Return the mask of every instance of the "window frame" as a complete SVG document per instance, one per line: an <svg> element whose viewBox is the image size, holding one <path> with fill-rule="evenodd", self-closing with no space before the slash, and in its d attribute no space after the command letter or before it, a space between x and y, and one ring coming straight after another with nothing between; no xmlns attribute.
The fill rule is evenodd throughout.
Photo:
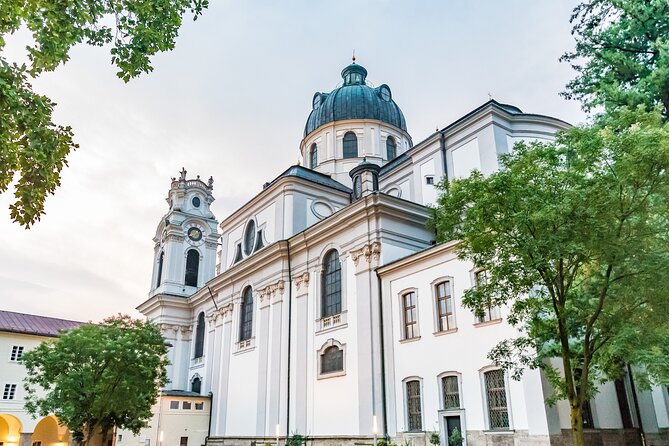
<svg viewBox="0 0 669 446"><path fill-rule="evenodd" d="M193 351L193 359L199 359L204 357L204 348L206 329L205 313L202 310L198 315L195 325L195 331Z"/></svg>
<svg viewBox="0 0 669 446"><path fill-rule="evenodd" d="M492 365L483 368L479 370L483 407L485 426L487 431L494 432L506 432L514 430L513 423L511 400L508 375L504 370L496 366ZM503 378L505 394L507 412L508 426L505 428L493 428L491 424L490 416L489 399L488 390L486 382L486 373L500 371L503 373Z"/></svg>
<svg viewBox="0 0 669 446"><path fill-rule="evenodd" d="M325 342L317 352L317 375L318 379L325 379L343 376L346 375L346 344L343 344L333 338L330 338ZM324 373L322 370L322 358L326 350L332 347L337 347L342 353L342 370L333 371Z"/></svg>
<svg viewBox="0 0 669 446"><path fill-rule="evenodd" d="M25 346L19 345L12 345L12 349L11 347L9 362L18 362L22 356L24 351L25 351Z"/></svg>
<svg viewBox="0 0 669 446"><path fill-rule="evenodd" d="M342 138L342 158L346 159L359 158L359 152L358 135L354 131L348 130L350 131L345 132ZM355 154L353 154L353 148L355 148ZM348 149L348 155L347 152L347 147ZM353 142L355 143L353 147Z"/></svg>
<svg viewBox="0 0 669 446"><path fill-rule="evenodd" d="M202 392L202 379L197 373L191 377L190 382L190 391L199 394L203 393ZM194 388L194 387L196 381L198 381L198 389L197 392Z"/></svg>
<svg viewBox="0 0 669 446"><path fill-rule="evenodd" d="M322 257L321 266L321 275L320 273L321 286L319 315L321 319L329 318L342 313L344 309L343 294L344 285L343 278L343 270L342 259L338 249L334 248L329 248ZM336 252L338 267L331 272L328 271L329 257ZM335 278L330 286L335 286L335 290L331 293L328 292L327 287L328 274L334 275L338 274L338 281ZM337 303L327 302L331 296L338 297L338 311L330 313L328 309L337 307ZM337 291L335 284L338 282L339 289Z"/></svg>
<svg viewBox="0 0 669 446"><path fill-rule="evenodd" d="M8 401L17 399L16 398L16 391L18 387L19 386L15 383L5 383L4 390L3 388L2 400Z"/></svg>
<svg viewBox="0 0 669 446"><path fill-rule="evenodd" d="M487 313L484 313L484 318L479 318L474 312L474 326L483 326L490 325L498 323L502 321L502 315L500 306L494 306L489 303ZM478 287L479 282L478 278L480 273L485 273L487 278L488 270L481 268L475 268L470 271L470 276L472 288ZM492 317L495 312L495 318ZM486 315L487 315L489 319L486 319Z"/></svg>
<svg viewBox="0 0 669 446"><path fill-rule="evenodd" d="M463 402L462 385L462 376L460 372L454 371L447 371L440 373L437 377L437 383L439 390L440 399L439 406L441 411L454 412L458 412L464 410ZM446 407L445 402L445 397L443 383L444 378L452 378L452 376L456 378L458 389L458 407Z"/></svg>
<svg viewBox="0 0 669 446"><path fill-rule="evenodd" d="M455 294L454 280L452 276L443 276L435 279L430 283L432 295L434 330L434 335L437 336L445 334L457 332L458 327ZM447 282L447 289L450 294L451 306L451 310L450 314L452 321L452 326L447 323L448 327L444 331L441 327L438 286Z"/></svg>
<svg viewBox="0 0 669 446"><path fill-rule="evenodd" d="M199 273L199 269L202 256L198 249L191 247L185 251L184 276L184 286L198 287L200 277ZM194 253L195 263L195 268L189 271L189 258L191 255L191 253ZM189 273L191 276L191 280L194 273L195 285L189 284Z"/></svg>
<svg viewBox="0 0 669 446"><path fill-rule="evenodd" d="M412 433L424 432L424 400L423 381L421 377L415 376L411 376L402 380L404 410L405 432ZM411 414L409 408L409 383L413 382L417 382L418 388L420 426L418 429L411 429Z"/></svg>
<svg viewBox="0 0 669 446"><path fill-rule="evenodd" d="M240 304L239 329L238 332L238 343L241 349L241 344L253 339L253 324L255 303L255 299L253 295L253 288L249 285L244 287L241 295ZM249 297L251 301L250 306L246 301Z"/></svg>
<svg viewBox="0 0 669 446"><path fill-rule="evenodd" d="M399 302L399 310L401 326L400 327L400 342L408 342L415 341L420 339L420 332L419 299L418 288L408 288L398 292ZM412 337L407 337L407 327L405 301L405 296L412 293L415 295L415 303L413 307L415 310L415 319L413 323L414 328Z"/></svg>
<svg viewBox="0 0 669 446"><path fill-rule="evenodd" d="M387 161L391 161L397 157L397 142L395 138L391 135L386 136L386 157ZM391 158L390 153L390 146L391 148L392 146L394 155ZM389 145L389 141L392 141L392 145Z"/></svg>
<svg viewBox="0 0 669 446"><path fill-rule="evenodd" d="M318 147L316 143L314 143L310 146L309 155L309 166L312 170L313 169L318 166Z"/></svg>
<svg viewBox="0 0 669 446"><path fill-rule="evenodd" d="M161 285L162 281L162 275L164 263L164 257L165 253L162 249L158 258L158 263L156 275L156 288L157 288Z"/></svg>

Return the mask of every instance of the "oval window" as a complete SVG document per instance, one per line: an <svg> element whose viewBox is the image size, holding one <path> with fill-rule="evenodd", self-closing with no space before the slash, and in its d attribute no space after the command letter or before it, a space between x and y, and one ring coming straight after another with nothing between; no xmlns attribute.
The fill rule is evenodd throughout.
<svg viewBox="0 0 669 446"><path fill-rule="evenodd" d="M199 207L201 203L200 198L196 196L192 198L192 205L196 208L198 208Z"/></svg>
<svg viewBox="0 0 669 446"><path fill-rule="evenodd" d="M256 234L256 228L254 220L250 220L247 224L244 235L244 254L249 255L252 253L254 245Z"/></svg>

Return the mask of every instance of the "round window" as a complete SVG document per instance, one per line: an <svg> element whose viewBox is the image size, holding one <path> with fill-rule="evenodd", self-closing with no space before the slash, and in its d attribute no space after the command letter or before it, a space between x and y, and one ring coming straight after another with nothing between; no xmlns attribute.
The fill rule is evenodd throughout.
<svg viewBox="0 0 669 446"><path fill-rule="evenodd" d="M250 255L252 253L255 241L256 235L256 228L254 220L250 220L247 224L244 235L244 251L246 255Z"/></svg>
<svg viewBox="0 0 669 446"><path fill-rule="evenodd" d="M199 207L201 203L200 198L196 196L192 198L192 205L196 208L198 208Z"/></svg>
<svg viewBox="0 0 669 446"><path fill-rule="evenodd" d="M381 98L385 101L390 101L391 99L391 93L389 87L385 85L382 85L380 88L380 94Z"/></svg>

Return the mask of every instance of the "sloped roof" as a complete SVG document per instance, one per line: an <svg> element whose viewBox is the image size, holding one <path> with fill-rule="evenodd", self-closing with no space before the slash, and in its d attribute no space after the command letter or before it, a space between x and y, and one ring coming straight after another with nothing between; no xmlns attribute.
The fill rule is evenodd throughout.
<svg viewBox="0 0 669 446"><path fill-rule="evenodd" d="M52 337L58 336L61 330L66 330L75 328L83 324L83 322L48 317L8 311L0 310L0 332L10 332Z"/></svg>
<svg viewBox="0 0 669 446"><path fill-rule="evenodd" d="M296 177L337 190L347 193L351 193L353 191L341 183L324 174L298 165L295 165L290 167L276 178L270 182L268 186L285 177Z"/></svg>

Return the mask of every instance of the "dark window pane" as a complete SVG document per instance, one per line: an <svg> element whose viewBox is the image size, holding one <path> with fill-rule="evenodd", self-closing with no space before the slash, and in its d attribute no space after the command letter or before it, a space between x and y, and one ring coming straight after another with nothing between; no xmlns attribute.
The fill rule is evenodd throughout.
<svg viewBox="0 0 669 446"><path fill-rule="evenodd" d="M396 156L396 143L393 137L389 136L386 141L387 159L387 160L391 160L395 158Z"/></svg>
<svg viewBox="0 0 669 446"><path fill-rule="evenodd" d="M205 316L202 311L198 316L197 324L196 328L195 351L194 358L199 358L203 356L203 349L205 330Z"/></svg>
<svg viewBox="0 0 669 446"><path fill-rule="evenodd" d="M311 147L310 154L310 166L312 169L316 167L318 163L317 145L313 144Z"/></svg>
<svg viewBox="0 0 669 446"><path fill-rule="evenodd" d="M357 139L356 135L352 132L348 132L344 135L343 142L343 158L354 158L358 156L358 148Z"/></svg>
<svg viewBox="0 0 669 446"><path fill-rule="evenodd" d="M332 250L326 254L324 261L322 284L322 317L327 317L341 313L341 264L339 260L339 256L337 250Z"/></svg>
<svg viewBox="0 0 669 446"><path fill-rule="evenodd" d="M247 256L253 252L255 238L256 234L255 223L253 220L250 220L247 225L245 230L244 239L244 252Z"/></svg>
<svg viewBox="0 0 669 446"><path fill-rule="evenodd" d="M164 258L164 252L161 252L159 259L156 287L160 286L162 277L162 273Z"/></svg>
<svg viewBox="0 0 669 446"><path fill-rule="evenodd" d="M197 286L198 279L199 261L199 253L194 249L190 249L187 254L186 265L185 281L185 285L190 286Z"/></svg>
<svg viewBox="0 0 669 446"><path fill-rule="evenodd" d="M198 377L194 378L191 384L191 391L199 394L201 391L201 382L200 378L196 378Z"/></svg>
<svg viewBox="0 0 669 446"><path fill-rule="evenodd" d="M253 308L253 299L251 287L247 287L244 291L241 304L240 323L240 333L239 342L250 339L252 336Z"/></svg>
<svg viewBox="0 0 669 446"><path fill-rule="evenodd" d="M343 350L338 348L337 346L329 346L324 352L321 357L321 373L323 374L335 372L339 371L343 371Z"/></svg>
<svg viewBox="0 0 669 446"><path fill-rule="evenodd" d="M420 382L416 380L406 382L407 400L408 424L408 431L418 431L422 430L421 398L420 391Z"/></svg>

